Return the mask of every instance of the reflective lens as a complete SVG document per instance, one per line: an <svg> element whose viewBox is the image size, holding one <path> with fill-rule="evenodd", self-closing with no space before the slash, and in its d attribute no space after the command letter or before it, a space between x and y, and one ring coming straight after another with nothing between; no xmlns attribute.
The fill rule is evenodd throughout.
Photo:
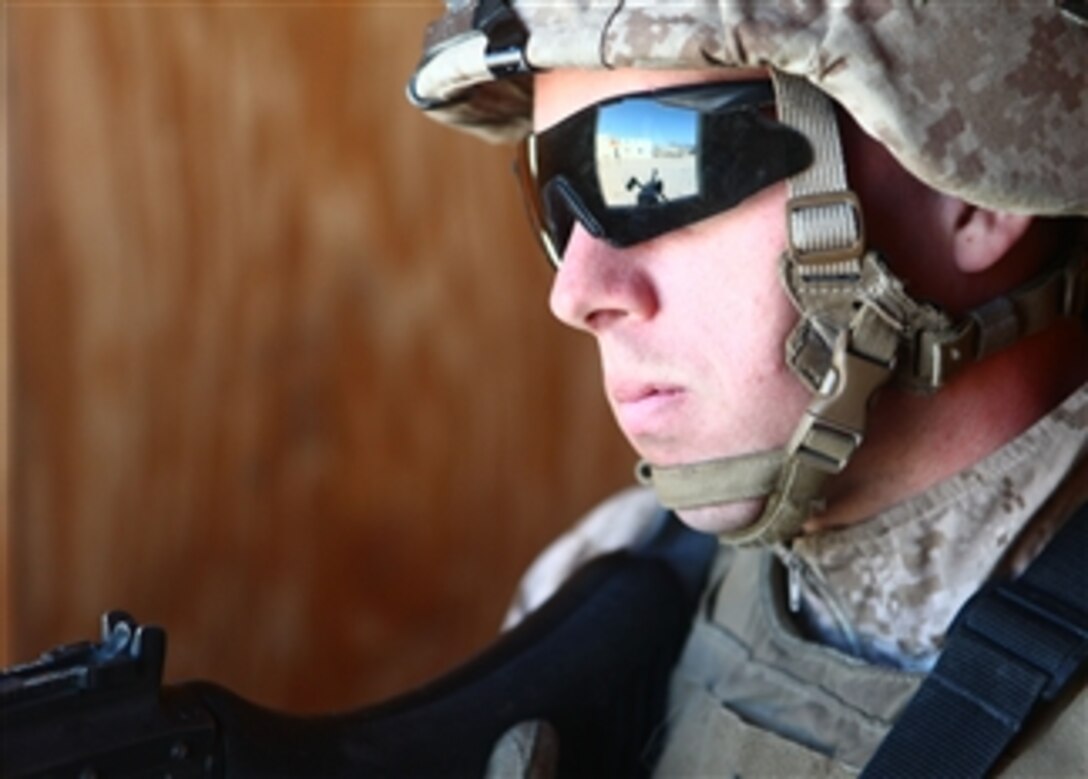
<svg viewBox="0 0 1088 779"><path fill-rule="evenodd" d="M812 149L803 134L770 118L774 95L769 81L715 83L627 95L590 106L545 131L528 136L519 155L520 177L532 220L550 260L558 267L576 221L594 236L624 248L727 210L768 186L806 169L812 160Z"/></svg>

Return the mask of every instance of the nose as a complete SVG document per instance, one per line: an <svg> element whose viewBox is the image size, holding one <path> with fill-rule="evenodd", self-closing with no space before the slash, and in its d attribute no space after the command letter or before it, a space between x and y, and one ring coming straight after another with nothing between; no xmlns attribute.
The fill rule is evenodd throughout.
<svg viewBox="0 0 1088 779"><path fill-rule="evenodd" d="M552 314L569 326L595 335L622 321L639 321L651 318L658 310L658 297L654 282L642 257L639 247L620 249L590 235L580 224L575 224L560 265L554 278L549 301Z"/></svg>

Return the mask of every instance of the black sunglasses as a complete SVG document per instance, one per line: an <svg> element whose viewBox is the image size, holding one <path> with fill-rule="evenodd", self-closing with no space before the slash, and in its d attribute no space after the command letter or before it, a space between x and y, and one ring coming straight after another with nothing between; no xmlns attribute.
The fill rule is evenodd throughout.
<svg viewBox="0 0 1088 779"><path fill-rule="evenodd" d="M732 208L763 189L809 167L814 155L804 134L773 119L774 93L769 80L700 84L626 95L594 104L540 133L530 134L520 148L517 169L532 223L550 261L558 268L576 220L592 235L618 247L628 247Z"/></svg>

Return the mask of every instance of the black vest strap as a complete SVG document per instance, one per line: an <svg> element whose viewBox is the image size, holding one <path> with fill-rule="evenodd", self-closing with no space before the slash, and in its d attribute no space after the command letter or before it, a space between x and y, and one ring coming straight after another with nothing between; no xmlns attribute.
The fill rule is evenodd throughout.
<svg viewBox="0 0 1088 779"><path fill-rule="evenodd" d="M1068 521L1057 536L1018 579L989 585L971 598L958 614L936 665L861 774L862 778L985 777L1030 716L1044 704L1056 698L1088 660L1088 504Z"/></svg>

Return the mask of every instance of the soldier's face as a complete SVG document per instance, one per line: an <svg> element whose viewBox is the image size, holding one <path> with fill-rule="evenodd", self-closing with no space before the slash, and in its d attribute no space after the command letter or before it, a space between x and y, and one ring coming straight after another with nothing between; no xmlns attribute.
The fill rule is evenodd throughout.
<svg viewBox="0 0 1088 779"><path fill-rule="evenodd" d="M797 317L778 281L778 260L785 246L785 184L776 184L723 213L628 248L615 248L575 226L551 291L550 308L561 321L594 337L599 348L605 392L620 428L640 455L657 465L670 465L785 446L810 397L784 363L784 342ZM541 131L580 109L611 96L707 79L707 75L638 71L560 71L537 76L534 124ZM706 531L722 531L746 524L757 516L761 503L752 501L684 513L684 519Z"/></svg>

